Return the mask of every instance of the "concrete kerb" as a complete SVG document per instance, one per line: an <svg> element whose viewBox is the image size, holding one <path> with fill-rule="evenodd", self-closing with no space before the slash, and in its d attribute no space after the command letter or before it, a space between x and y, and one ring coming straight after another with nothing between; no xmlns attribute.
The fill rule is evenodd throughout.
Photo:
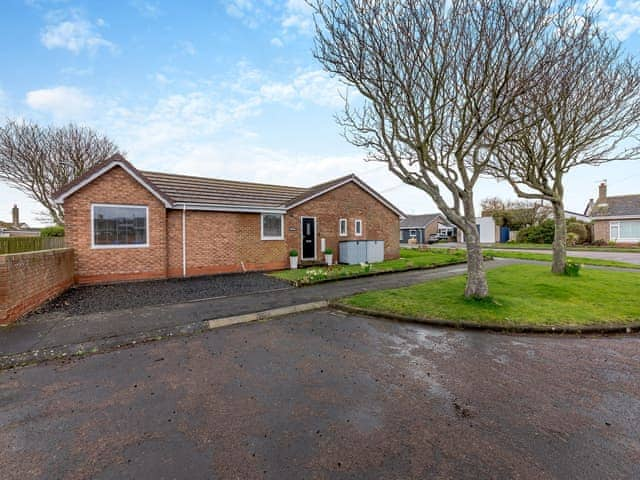
<svg viewBox="0 0 640 480"><path fill-rule="evenodd" d="M481 324L465 320L457 321L437 319L431 319L384 312L346 305L337 300L329 302L329 307L347 313L404 322L423 324L443 328L466 329L499 332L501 333L554 334L608 334L635 333L640 332L640 322L626 325L597 325L575 326L553 326L519 325Z"/></svg>
<svg viewBox="0 0 640 480"><path fill-rule="evenodd" d="M246 323L269 320L292 314L327 308L330 302L323 300L273 309L247 314L193 322L189 324L163 328L129 335L112 337L93 341L71 344L8 355L0 356L0 370L36 364L51 360L77 358L87 355L107 352L140 344L167 339L180 336L188 336L219 328Z"/></svg>

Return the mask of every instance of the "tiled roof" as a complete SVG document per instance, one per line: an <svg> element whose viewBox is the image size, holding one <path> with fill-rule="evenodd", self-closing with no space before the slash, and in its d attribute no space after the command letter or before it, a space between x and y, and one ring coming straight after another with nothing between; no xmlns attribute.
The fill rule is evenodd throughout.
<svg viewBox="0 0 640 480"><path fill-rule="evenodd" d="M218 205L264 207L277 208L282 206L308 190L304 188L225 180L143 171L142 175L148 179L175 203L184 203Z"/></svg>
<svg viewBox="0 0 640 480"><path fill-rule="evenodd" d="M449 225L441 214L437 213L432 214L414 215L407 215L406 218L402 219L400 223L400 228L424 228L434 220L439 217Z"/></svg>
<svg viewBox="0 0 640 480"><path fill-rule="evenodd" d="M284 210L300 204L349 182L354 182L400 216L403 216L402 212L354 175L345 176L307 188L216 179L155 172L139 171L120 155L116 155L98 164L55 194L56 202L62 203L70 195L114 167L118 166L126 170L140 183L165 203L168 208L179 208L186 203L187 208L204 209L228 209L232 211L262 211L259 209L273 209Z"/></svg>
<svg viewBox="0 0 640 480"><path fill-rule="evenodd" d="M633 195L615 196L607 197L605 202L599 201L592 207L592 217L610 217L621 216L640 215L640 194Z"/></svg>
<svg viewBox="0 0 640 480"><path fill-rule="evenodd" d="M327 182L322 183L305 189L301 189L302 191L298 193L295 197L291 198L286 202L286 206L294 205L322 192L325 190L330 189L347 181L355 178L355 175L347 175Z"/></svg>

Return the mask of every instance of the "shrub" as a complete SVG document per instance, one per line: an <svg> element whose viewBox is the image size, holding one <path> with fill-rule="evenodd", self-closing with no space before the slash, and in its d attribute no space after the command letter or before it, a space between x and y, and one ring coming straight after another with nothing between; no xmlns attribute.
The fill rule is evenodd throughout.
<svg viewBox="0 0 640 480"><path fill-rule="evenodd" d="M518 242L523 243L537 243L542 244L547 243L549 244L553 242L555 228L553 220L545 220L539 224L521 229L518 233Z"/></svg>
<svg viewBox="0 0 640 480"><path fill-rule="evenodd" d="M64 227L62 226L49 226L51 227L46 227L41 229L40 234L41 237L64 237Z"/></svg>
<svg viewBox="0 0 640 480"><path fill-rule="evenodd" d="M324 252L322 252L326 255L330 255L334 253L333 252L331 248L325 248Z"/></svg>
<svg viewBox="0 0 640 480"><path fill-rule="evenodd" d="M589 241L589 229L585 223L573 220L573 221L570 220L567 224L567 229L568 235L573 233L575 241L572 245L579 244L583 244Z"/></svg>
<svg viewBox="0 0 640 480"><path fill-rule="evenodd" d="M574 246L578 243L579 239L578 235L577 234L572 232L568 232L567 237L567 246Z"/></svg>
<svg viewBox="0 0 640 480"><path fill-rule="evenodd" d="M565 266L565 267L564 271L565 275L574 277L579 275L580 269L581 269L581 265L570 261L568 261Z"/></svg>
<svg viewBox="0 0 640 480"><path fill-rule="evenodd" d="M297 257L298 255L298 251L295 249L291 249L289 253L289 256L292 257Z"/></svg>
<svg viewBox="0 0 640 480"><path fill-rule="evenodd" d="M591 242L591 245L596 246L600 246L600 247L608 245L606 244L608 243L604 240L602 239L598 239Z"/></svg>

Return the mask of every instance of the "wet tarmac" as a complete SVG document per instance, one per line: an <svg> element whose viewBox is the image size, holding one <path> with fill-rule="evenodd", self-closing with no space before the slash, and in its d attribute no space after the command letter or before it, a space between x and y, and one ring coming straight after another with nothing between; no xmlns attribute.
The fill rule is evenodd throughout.
<svg viewBox="0 0 640 480"><path fill-rule="evenodd" d="M197 336L152 343L110 353L0 372L0 476L4 479L97 479L340 478L521 478L640 479L640 336L591 337L519 336L440 329L344 315L333 311L319 311L261 323L220 329Z"/></svg>

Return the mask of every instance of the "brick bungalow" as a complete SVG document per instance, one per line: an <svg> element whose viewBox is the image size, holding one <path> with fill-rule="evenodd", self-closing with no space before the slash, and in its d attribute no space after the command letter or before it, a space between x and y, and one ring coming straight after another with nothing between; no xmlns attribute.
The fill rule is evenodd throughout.
<svg viewBox="0 0 640 480"><path fill-rule="evenodd" d="M599 194L596 200L590 200L584 213L592 218L593 230L593 240L612 241L618 244L638 244L640 240L640 195L607 196L607 182L602 182L599 186Z"/></svg>
<svg viewBox="0 0 640 480"><path fill-rule="evenodd" d="M298 249L301 262L323 262L322 247L332 248L338 262L339 242L343 240L384 240L384 259L398 258L399 254L399 222L403 213L353 174L308 188L281 186L140 171L118 154L97 165L57 193L56 201L64 205L66 242L75 252L75 280L79 283L95 283L288 268L288 251Z"/></svg>
<svg viewBox="0 0 640 480"><path fill-rule="evenodd" d="M437 234L442 238L455 239L455 233L456 229L450 224L444 216L439 213L434 214L412 215L407 215L400 221L400 243L412 243L423 244L427 243L430 235Z"/></svg>

